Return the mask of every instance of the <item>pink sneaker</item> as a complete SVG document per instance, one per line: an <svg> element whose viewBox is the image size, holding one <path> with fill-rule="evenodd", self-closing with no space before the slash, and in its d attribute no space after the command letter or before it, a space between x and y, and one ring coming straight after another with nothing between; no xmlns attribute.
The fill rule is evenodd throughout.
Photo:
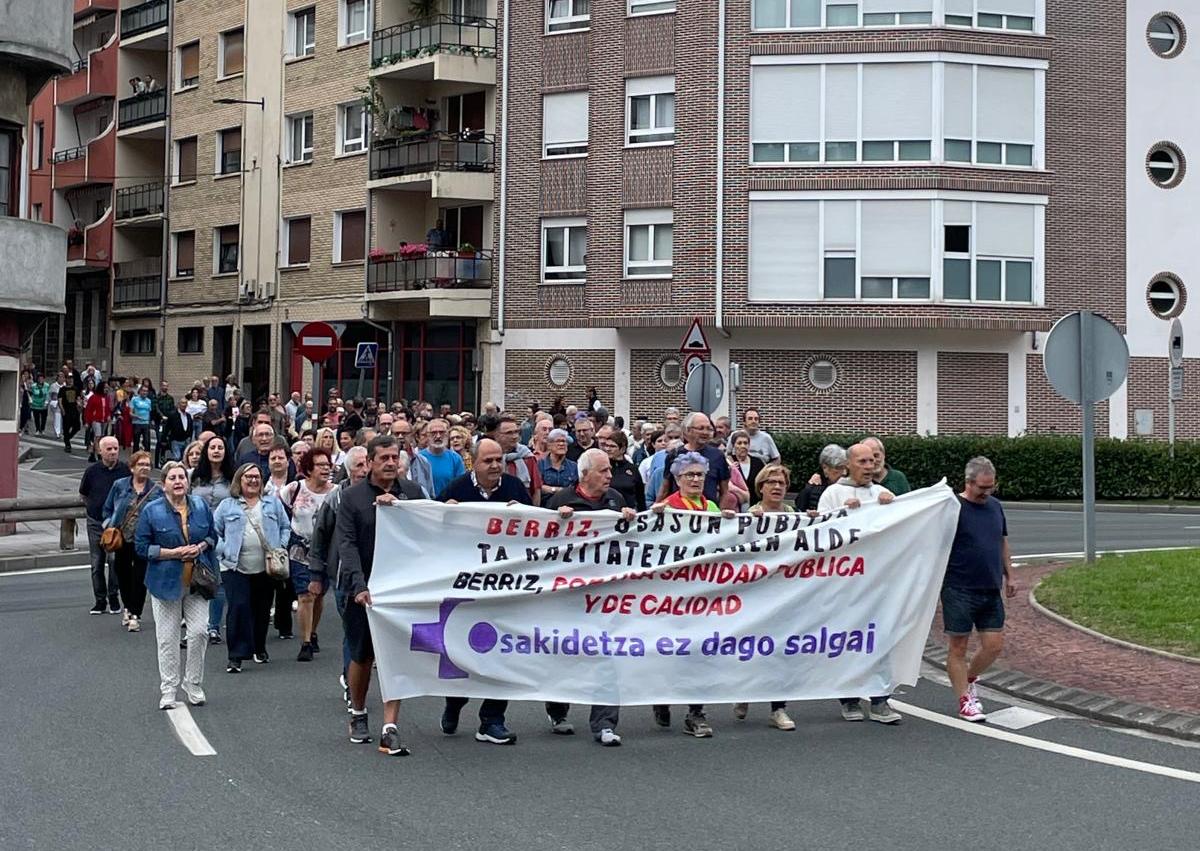
<svg viewBox="0 0 1200 851"><path fill-rule="evenodd" d="M961 719L972 722L985 722L987 717L978 701L973 700L971 696L968 694L960 697L958 714Z"/></svg>

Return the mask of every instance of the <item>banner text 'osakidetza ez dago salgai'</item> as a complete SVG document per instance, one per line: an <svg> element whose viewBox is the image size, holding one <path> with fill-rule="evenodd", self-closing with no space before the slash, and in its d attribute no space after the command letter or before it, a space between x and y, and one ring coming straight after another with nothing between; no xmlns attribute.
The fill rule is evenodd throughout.
<svg viewBox="0 0 1200 851"><path fill-rule="evenodd" d="M813 519L801 513L734 516L687 512L643 513L629 523L613 512L579 513L567 520L548 510L481 504L445 505L424 500L379 507L369 617L384 699L440 695L627 705L812 699L889 694L899 684L915 685L960 509L954 493L944 482L881 505L872 503Z"/></svg>

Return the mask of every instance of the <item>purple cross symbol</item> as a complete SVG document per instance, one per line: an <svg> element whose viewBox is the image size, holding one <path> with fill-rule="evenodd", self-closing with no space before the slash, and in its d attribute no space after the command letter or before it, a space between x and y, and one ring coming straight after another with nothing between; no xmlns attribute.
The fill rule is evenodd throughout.
<svg viewBox="0 0 1200 851"><path fill-rule="evenodd" d="M445 598L439 608L439 618L436 622L413 624L410 651L434 653L440 655L438 675L439 679L453 679L468 678L468 674L452 662L446 652L445 643L445 628L449 616L460 603L472 602L472 598Z"/></svg>

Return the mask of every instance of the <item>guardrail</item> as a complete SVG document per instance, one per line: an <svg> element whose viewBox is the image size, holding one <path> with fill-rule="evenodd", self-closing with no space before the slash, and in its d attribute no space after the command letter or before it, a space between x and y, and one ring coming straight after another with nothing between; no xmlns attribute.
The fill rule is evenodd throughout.
<svg viewBox="0 0 1200 851"><path fill-rule="evenodd" d="M374 34L372 48L372 66L376 67L436 53L451 53L478 56L495 56L496 44L496 20L473 16L442 14L381 29Z"/></svg>
<svg viewBox="0 0 1200 851"><path fill-rule="evenodd" d="M123 99L119 102L118 113L118 122L121 129L153 122L165 118L166 114L167 96L166 92L160 90Z"/></svg>
<svg viewBox="0 0 1200 851"><path fill-rule="evenodd" d="M150 0L139 5L121 10L121 38L126 38L146 32L166 25L168 16L168 7L167 0Z"/></svg>
<svg viewBox="0 0 1200 851"><path fill-rule="evenodd" d="M118 220L162 213L164 200L164 184L160 181L125 187L121 187L116 190L116 216Z"/></svg>
<svg viewBox="0 0 1200 851"><path fill-rule="evenodd" d="M77 520L86 516L86 509L82 497L74 494L48 497L21 497L0 499L0 524L60 520L60 550L67 551L76 549L75 543Z"/></svg>
<svg viewBox="0 0 1200 851"><path fill-rule="evenodd" d="M490 172L494 170L494 137L482 134L477 137L466 137L445 133L432 133L427 135L403 139L389 139L375 142L371 145L369 169L371 179L377 179L431 171L467 171Z"/></svg>

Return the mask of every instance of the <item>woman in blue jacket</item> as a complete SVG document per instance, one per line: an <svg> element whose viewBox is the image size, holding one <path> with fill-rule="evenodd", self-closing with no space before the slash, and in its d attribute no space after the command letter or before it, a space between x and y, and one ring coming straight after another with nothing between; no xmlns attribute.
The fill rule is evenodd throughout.
<svg viewBox="0 0 1200 851"><path fill-rule="evenodd" d="M115 554L115 568L124 606L122 625L130 632L139 632L146 596L145 578L147 562L135 552L135 535L141 511L163 494L159 485L151 480L151 455L146 450L132 453L130 461L132 476L116 480L110 489L103 510L103 527L120 529L124 541L123 545Z"/></svg>
<svg viewBox="0 0 1200 851"><path fill-rule="evenodd" d="M266 551L288 546L290 536L290 521L281 502L274 496L264 494L263 473L255 463L245 463L235 472L230 487L230 496L221 502L215 513L214 524L218 540L216 550L227 603L226 638L228 653L227 673L240 673L244 659L252 658L258 664L270 661L265 645L276 581L266 573Z"/></svg>
<svg viewBox="0 0 1200 851"><path fill-rule="evenodd" d="M179 462L168 462L162 469L163 497L147 504L140 514L135 539L135 552L147 562L145 585L150 595L156 635L161 686L160 709L173 709L181 682L178 624L184 619L188 636L186 670L182 678L182 686L189 703L197 707L207 700L202 689L208 608L208 600L192 589L191 576L195 565L199 563L215 571L214 549L216 544L212 513L204 501L188 494L187 470Z"/></svg>

